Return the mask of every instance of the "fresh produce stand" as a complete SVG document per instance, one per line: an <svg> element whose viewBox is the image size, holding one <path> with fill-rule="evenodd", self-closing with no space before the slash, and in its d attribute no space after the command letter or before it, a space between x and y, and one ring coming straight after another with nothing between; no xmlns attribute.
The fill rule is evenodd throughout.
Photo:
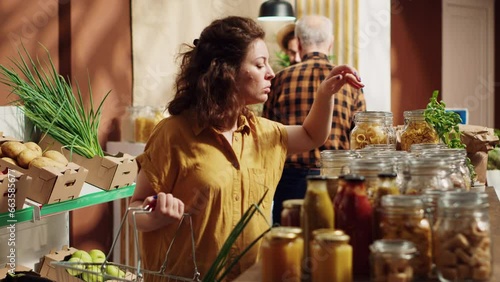
<svg viewBox="0 0 500 282"><path fill-rule="evenodd" d="M65 245L69 245L69 211L130 197L135 189L135 185L132 185L108 191L97 188L87 183L85 183L80 196L76 199L40 206L33 202L26 201L26 204L24 208L15 212L12 217L10 213L4 213L0 214L0 241L5 242L14 236L16 252L16 264L26 266L35 269L41 258L52 250L57 250ZM8 262L8 255L9 251L6 244L2 244L6 247L0 248L0 267ZM13 230L8 228L15 223L15 235L10 235Z"/></svg>

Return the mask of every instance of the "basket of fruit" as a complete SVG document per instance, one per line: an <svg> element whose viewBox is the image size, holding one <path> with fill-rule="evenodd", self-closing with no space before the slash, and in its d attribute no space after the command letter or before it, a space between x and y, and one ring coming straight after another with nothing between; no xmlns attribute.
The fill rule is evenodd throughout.
<svg viewBox="0 0 500 282"><path fill-rule="evenodd" d="M103 252L99 250L92 250L88 253L82 250L74 252L64 260L60 261L52 261L50 264L55 267L57 276L56 282L78 282L82 281L89 282L114 281L142 282L147 281L195 281L200 282L200 275L196 266L194 250L194 236L191 237L193 248L193 258L194 266L193 277L187 278L165 273L170 247L167 252L165 260L162 267L157 271L146 270L141 268L141 257L137 241L138 232L135 223L135 214L148 213L152 210L148 208L134 207L129 207L126 212L121 222L119 232L115 237L111 249L113 251L124 225L125 221L130 213L133 218L133 226L135 246L135 250L138 255L136 266L131 266L110 262L111 250L107 255ZM193 230L190 214L184 214L179 224L179 228L185 220L189 220L190 229L192 234ZM174 241L172 241L171 246L173 245Z"/></svg>

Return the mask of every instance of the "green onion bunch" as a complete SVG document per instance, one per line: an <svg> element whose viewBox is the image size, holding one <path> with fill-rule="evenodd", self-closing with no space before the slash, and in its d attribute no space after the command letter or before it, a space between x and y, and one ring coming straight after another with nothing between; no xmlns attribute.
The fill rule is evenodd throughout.
<svg viewBox="0 0 500 282"><path fill-rule="evenodd" d="M105 94L96 111L93 106L93 96L89 81L88 88L89 88L90 106L87 112L85 108L83 96L77 83L75 96L71 83L58 73L47 49L45 48L48 59L43 66L38 58L34 61L23 45L24 56L18 49L19 59L10 59L16 68L9 68L0 64L0 83L12 88L12 93L19 97L12 103L20 108L24 114L34 125L38 129L47 134L71 151L87 158L91 158L95 156L105 156L98 140L98 131L102 108L103 104L109 93Z"/></svg>
<svg viewBox="0 0 500 282"><path fill-rule="evenodd" d="M223 281L225 277L229 274L232 268L238 263L239 259L245 255L251 248L271 230L272 226L271 226L250 243L242 252L234 257L231 257L230 252L231 248L237 240L256 212L258 212L264 216L259 207L260 207L268 191L267 189L264 194L257 204L251 205L246 211L233 229L224 243L215 260L206 274L203 278L203 282Z"/></svg>

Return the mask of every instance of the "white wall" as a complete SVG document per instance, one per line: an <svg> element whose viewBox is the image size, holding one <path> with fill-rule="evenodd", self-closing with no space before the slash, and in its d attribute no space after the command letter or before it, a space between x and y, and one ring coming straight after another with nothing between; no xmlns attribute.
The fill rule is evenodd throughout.
<svg viewBox="0 0 500 282"><path fill-rule="evenodd" d="M391 85L390 60L391 30L390 26L391 20L391 1L383 0L372 0L368 1L360 1L359 12L359 65L358 69L360 73L362 80L365 85L364 91L367 104L367 110L387 111L391 111Z"/></svg>
<svg viewBox="0 0 500 282"><path fill-rule="evenodd" d="M206 1L196 0L133 0L132 5L132 26L134 77L133 104L137 106L144 105L163 105L173 97L172 87L177 69L175 58L181 43L191 43L193 39L198 37L201 30L215 18L225 15L238 15L256 18L260 5L264 0L255 1L239 0L210 0ZM365 92L368 110L390 111L391 90L390 73L390 33L391 1L385 0L373 0L367 1L359 0L359 46L352 46L351 50L357 47L359 51L359 64L358 68L365 84ZM270 49L271 59L275 59L275 52L279 49L275 41L277 31L284 23L269 23L261 22L267 33L266 40Z"/></svg>

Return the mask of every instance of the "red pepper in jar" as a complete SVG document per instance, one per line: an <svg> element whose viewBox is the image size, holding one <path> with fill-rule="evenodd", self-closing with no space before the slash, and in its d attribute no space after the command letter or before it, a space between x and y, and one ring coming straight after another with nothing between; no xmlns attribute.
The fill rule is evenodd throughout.
<svg viewBox="0 0 500 282"><path fill-rule="evenodd" d="M353 250L353 270L355 275L360 276L368 276L370 267L369 262L370 250L369 248L373 241L373 212L372 207L366 192L365 179L363 176L350 174L340 178L339 183L339 188L334 200L335 228L342 230L351 238L351 243Z"/></svg>

